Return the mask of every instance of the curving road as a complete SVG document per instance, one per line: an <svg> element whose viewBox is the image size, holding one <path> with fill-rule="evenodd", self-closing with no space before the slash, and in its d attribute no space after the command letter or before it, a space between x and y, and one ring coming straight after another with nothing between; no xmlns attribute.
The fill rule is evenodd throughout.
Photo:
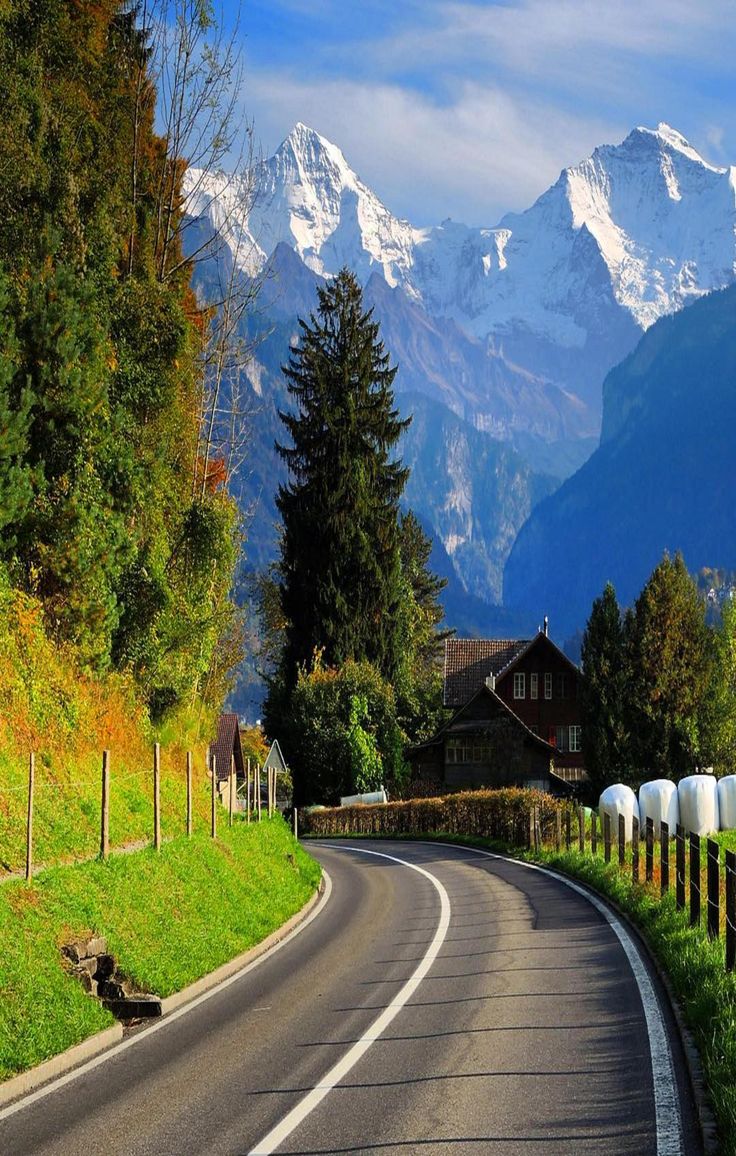
<svg viewBox="0 0 736 1156"><path fill-rule="evenodd" d="M260 1153L341 1153L448 1154L697 1156L701 1149L679 1044L658 984L624 930L583 894L540 870L459 847L372 841L367 845L309 844L333 880L330 898L308 926L252 970L179 1017L140 1032L75 1078L16 1110L0 1112L0 1154L53 1156L255 1156Z"/></svg>

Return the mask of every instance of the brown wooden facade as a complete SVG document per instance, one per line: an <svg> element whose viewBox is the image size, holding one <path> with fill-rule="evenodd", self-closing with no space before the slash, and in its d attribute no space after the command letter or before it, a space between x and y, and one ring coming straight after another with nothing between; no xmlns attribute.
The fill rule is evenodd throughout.
<svg viewBox="0 0 736 1156"><path fill-rule="evenodd" d="M464 789L513 786L532 787L554 793L566 793L567 785L555 772L555 750L550 744L531 731L497 693L487 685L482 685L472 697L431 740L413 748L408 752L414 775L423 780L432 780L449 788Z"/></svg>

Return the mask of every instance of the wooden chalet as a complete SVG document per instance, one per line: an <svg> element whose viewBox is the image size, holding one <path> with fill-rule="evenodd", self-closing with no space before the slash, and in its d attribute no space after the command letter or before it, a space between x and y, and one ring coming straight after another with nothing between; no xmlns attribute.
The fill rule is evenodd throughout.
<svg viewBox="0 0 736 1156"><path fill-rule="evenodd" d="M451 787L528 786L565 794L569 784L585 780L578 698L579 670L549 638L546 627L532 639L500 640L448 639L445 645L444 706L455 708L455 713L431 740L408 751L415 774L422 778L432 778Z"/></svg>

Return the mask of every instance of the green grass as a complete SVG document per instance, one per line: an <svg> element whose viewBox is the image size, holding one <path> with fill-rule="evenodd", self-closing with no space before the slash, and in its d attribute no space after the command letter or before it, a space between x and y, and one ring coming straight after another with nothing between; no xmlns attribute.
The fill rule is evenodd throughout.
<svg viewBox="0 0 736 1156"><path fill-rule="evenodd" d="M320 878L320 866L297 845L281 817L249 825L239 820L228 830L221 817L221 832L214 842L203 832L165 844L159 854L150 850L45 871L29 885L11 881L0 888L0 1079L7 1078L62 1051L112 1023L112 1017L63 968L60 945L88 933L104 935L121 968L143 989L166 997L262 940L302 907L314 891Z"/></svg>

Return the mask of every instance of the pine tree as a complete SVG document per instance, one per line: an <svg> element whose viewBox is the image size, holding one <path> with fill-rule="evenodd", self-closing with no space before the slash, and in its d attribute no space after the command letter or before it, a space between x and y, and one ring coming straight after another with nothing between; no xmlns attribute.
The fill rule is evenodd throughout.
<svg viewBox="0 0 736 1156"><path fill-rule="evenodd" d="M591 791L596 795L607 785L615 781L626 781L630 755L626 724L626 703L627 679L623 625L620 610L613 585L609 581L600 597L594 601L583 637L581 656L584 676L580 684L580 703L585 764L591 783Z"/></svg>
<svg viewBox="0 0 736 1156"><path fill-rule="evenodd" d="M667 553L649 578L627 620L626 639L629 671L629 724L634 758L640 777L651 774L674 778L692 771L702 756L701 716L712 670L712 645L705 619L705 606L679 552L673 560Z"/></svg>
<svg viewBox="0 0 736 1156"><path fill-rule="evenodd" d="M363 310L361 290L354 275L344 268L332 282L318 292L318 309L308 322L300 321L300 340L283 371L298 411L280 415L292 439L292 447L276 446L290 471L290 482L278 490L277 503L284 524L280 570L282 607L288 624L281 674L287 688L294 685L299 667L309 664L315 651L320 651L327 666L339 666L349 659L371 661L385 678L393 678L401 659L401 605L402 589L398 503L409 473L390 453L409 422L398 417L391 386L397 369L391 368L371 312Z"/></svg>

